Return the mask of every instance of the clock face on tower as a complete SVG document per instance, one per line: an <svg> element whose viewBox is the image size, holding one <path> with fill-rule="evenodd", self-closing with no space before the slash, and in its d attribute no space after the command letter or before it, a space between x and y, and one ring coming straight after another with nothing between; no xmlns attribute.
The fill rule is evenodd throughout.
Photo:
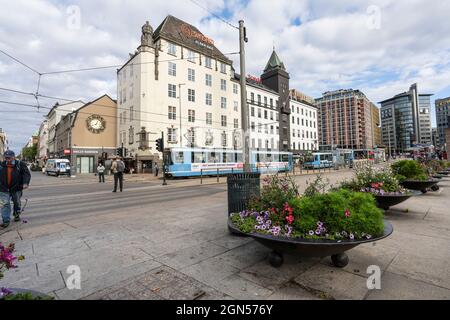
<svg viewBox="0 0 450 320"><path fill-rule="evenodd" d="M86 122L88 130L93 133L96 134L100 133L103 131L104 131L106 123L104 119L99 115L94 114L87 118Z"/></svg>

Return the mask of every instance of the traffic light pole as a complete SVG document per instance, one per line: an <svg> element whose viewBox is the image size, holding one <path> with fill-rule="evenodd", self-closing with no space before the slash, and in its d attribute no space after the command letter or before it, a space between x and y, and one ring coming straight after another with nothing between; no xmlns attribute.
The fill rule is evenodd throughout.
<svg viewBox="0 0 450 320"><path fill-rule="evenodd" d="M162 156L163 162L163 184L161 185L167 185L166 178L166 155L164 151L164 132L162 132L161 135L162 146L162 150L163 158Z"/></svg>
<svg viewBox="0 0 450 320"><path fill-rule="evenodd" d="M240 78L241 100L241 113L242 123L241 125L243 133L244 141L243 151L244 165L244 172L251 172L250 159L250 147L249 143L250 141L248 128L249 124L249 115L247 103L246 83L245 50L245 43L247 40L245 32L244 21L240 19L239 23L240 57Z"/></svg>

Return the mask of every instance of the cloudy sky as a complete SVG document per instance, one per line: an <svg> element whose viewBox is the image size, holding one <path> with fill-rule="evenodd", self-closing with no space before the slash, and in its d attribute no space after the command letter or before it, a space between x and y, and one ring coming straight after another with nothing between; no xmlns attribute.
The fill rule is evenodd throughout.
<svg viewBox="0 0 450 320"><path fill-rule="evenodd" d="M238 32L215 16L221 17L236 25L238 20L245 19L249 40L247 47L247 72L254 75L260 75L274 46L290 72L292 87L317 98L325 91L347 88L361 89L374 103L406 90L417 81L420 93L434 93L433 99L450 96L450 1L434 0L244 0L173 0L169 1L121 0L79 0L67 1L45 0L0 0L0 49L25 63L39 73L100 66L120 65L126 61L129 53L135 50L140 40L140 27L148 20L155 29L169 13L198 27L206 36L211 37L222 52L238 52ZM105 92L116 98L116 74L114 68L91 71L42 75L39 94L70 99L92 100ZM0 90L0 128L7 132L11 148L18 151L38 128L43 116L48 110L4 103L6 101L33 105L37 103L33 96ZM0 52L0 87L33 93L37 91L38 75ZM40 98L39 105L50 108L57 100ZM240 70L235 56L235 69Z"/></svg>

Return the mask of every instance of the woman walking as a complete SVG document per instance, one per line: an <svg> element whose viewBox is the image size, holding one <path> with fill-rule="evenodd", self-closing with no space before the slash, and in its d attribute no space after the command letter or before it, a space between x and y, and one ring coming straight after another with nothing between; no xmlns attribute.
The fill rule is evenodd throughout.
<svg viewBox="0 0 450 320"><path fill-rule="evenodd" d="M105 168L102 162L99 162L99 164L97 168L97 172L99 179L99 183L105 183Z"/></svg>

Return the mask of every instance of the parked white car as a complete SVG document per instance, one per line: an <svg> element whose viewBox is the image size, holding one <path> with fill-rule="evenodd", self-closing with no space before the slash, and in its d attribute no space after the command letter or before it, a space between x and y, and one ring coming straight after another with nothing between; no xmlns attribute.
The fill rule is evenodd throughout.
<svg viewBox="0 0 450 320"><path fill-rule="evenodd" d="M57 176L62 175L66 175L70 176L70 161L66 159L49 159L46 164L45 169L46 176L47 175L53 175Z"/></svg>

